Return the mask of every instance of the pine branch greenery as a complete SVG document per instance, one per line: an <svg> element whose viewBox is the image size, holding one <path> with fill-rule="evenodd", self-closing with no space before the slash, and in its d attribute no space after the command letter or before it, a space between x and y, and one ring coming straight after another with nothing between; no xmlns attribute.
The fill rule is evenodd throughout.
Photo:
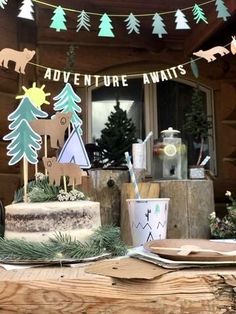
<svg viewBox="0 0 236 314"><path fill-rule="evenodd" d="M118 227L110 226L103 226L96 230L87 243L82 243L76 239L72 239L70 235L60 233L56 233L48 242L29 242L24 240L12 239L6 239L0 238L0 260L7 262L8 261L44 261L44 262L56 260L57 261L74 259L79 260L90 257L98 256L108 252L113 256L125 255L127 251L127 247L121 242L120 235L120 231Z"/></svg>

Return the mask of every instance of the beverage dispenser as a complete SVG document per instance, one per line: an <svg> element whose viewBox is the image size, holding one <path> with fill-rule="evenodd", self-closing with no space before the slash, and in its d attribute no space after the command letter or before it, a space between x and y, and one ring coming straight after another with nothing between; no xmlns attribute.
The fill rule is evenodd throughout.
<svg viewBox="0 0 236 314"><path fill-rule="evenodd" d="M157 179L166 179L164 180L173 179L187 179L187 148L180 136L180 131L174 130L171 126L166 130L161 131L161 136L154 145L154 151L153 149L154 157L153 161L154 165L154 178Z"/></svg>

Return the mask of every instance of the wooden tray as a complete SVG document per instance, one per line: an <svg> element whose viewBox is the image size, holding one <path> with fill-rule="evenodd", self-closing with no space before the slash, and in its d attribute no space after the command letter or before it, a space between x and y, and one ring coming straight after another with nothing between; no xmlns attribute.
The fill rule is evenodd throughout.
<svg viewBox="0 0 236 314"><path fill-rule="evenodd" d="M171 260L186 261L236 261L236 256L227 256L221 255L217 253L211 252L191 252L188 256L183 256L178 254L178 250L174 251L175 250L169 250L166 248L175 248L177 249L184 245L194 245L199 247L203 249L215 250L224 252L236 250L236 244L232 243L223 243L200 239L166 239L164 240L155 240L145 243L144 247L147 251L158 254L160 256ZM155 249L154 247L160 247Z"/></svg>

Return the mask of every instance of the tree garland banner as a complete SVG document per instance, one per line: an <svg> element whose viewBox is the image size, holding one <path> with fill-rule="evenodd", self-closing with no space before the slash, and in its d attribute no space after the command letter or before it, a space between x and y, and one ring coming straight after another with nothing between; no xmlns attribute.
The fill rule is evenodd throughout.
<svg viewBox="0 0 236 314"><path fill-rule="evenodd" d="M90 32L91 26L90 16L100 16L100 23L98 27L98 37L115 37L115 32L112 19L114 17L122 18L126 28L128 35L133 34L140 35L141 23L140 18L152 17L153 23L150 20L150 27L152 27L152 34L156 35L161 38L168 33L164 19L165 15L172 14L176 25L176 30L188 30L190 29L188 17L182 12L191 11L193 23L203 23L208 24L207 17L204 11L206 5L215 3L216 17L226 21L231 15L225 3L225 0L211 0L183 8L177 8L174 10L162 12L156 12L139 14L135 14L131 12L127 12L127 14L99 13L95 12L87 12L84 10L73 9L52 4L38 0L22 0L22 4L20 5L18 17L31 20L34 20L34 4L48 7L53 10L49 27L58 32L63 31L67 31L67 13L73 13L77 14L77 25L73 28L78 32L82 30ZM9 0L0 0L0 8L4 10Z"/></svg>

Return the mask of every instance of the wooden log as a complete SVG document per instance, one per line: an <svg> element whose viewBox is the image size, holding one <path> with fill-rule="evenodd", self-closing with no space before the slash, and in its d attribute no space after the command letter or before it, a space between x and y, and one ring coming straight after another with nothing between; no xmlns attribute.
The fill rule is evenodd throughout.
<svg viewBox="0 0 236 314"><path fill-rule="evenodd" d="M121 188L122 184L129 181L129 175L127 170L111 170L93 169L89 171L89 177L83 177L82 185L79 189L84 192L86 196L89 196L91 200L95 201L100 202L101 220L102 225L109 224L120 225L120 215L121 201L120 203Z"/></svg>
<svg viewBox="0 0 236 314"><path fill-rule="evenodd" d="M127 204L126 200L129 199L135 198L135 196L133 184L129 183L126 183L122 185L121 199L121 232L122 240L128 245L132 245L132 240L130 226ZM146 182L144 183L139 183L138 185L141 197L144 198L158 198L160 190L159 189L159 184L157 183L150 182Z"/></svg>
<svg viewBox="0 0 236 314"><path fill-rule="evenodd" d="M234 289L236 285L236 271L233 267L226 269L222 268L176 271L151 280L119 279L85 273L85 264L76 268L61 267L25 269L10 271L6 271L0 268L0 313L32 313L36 314L47 313L84 313L88 314L103 313L134 313L140 314L144 313L153 314L181 314L185 313L198 314L216 314L235 313L236 307Z"/></svg>
<svg viewBox="0 0 236 314"><path fill-rule="evenodd" d="M160 185L160 198L170 197L168 219L167 238L209 238L210 235L209 222L208 218L210 213L214 211L214 199L213 184L211 180L165 180L161 181L157 181Z"/></svg>

